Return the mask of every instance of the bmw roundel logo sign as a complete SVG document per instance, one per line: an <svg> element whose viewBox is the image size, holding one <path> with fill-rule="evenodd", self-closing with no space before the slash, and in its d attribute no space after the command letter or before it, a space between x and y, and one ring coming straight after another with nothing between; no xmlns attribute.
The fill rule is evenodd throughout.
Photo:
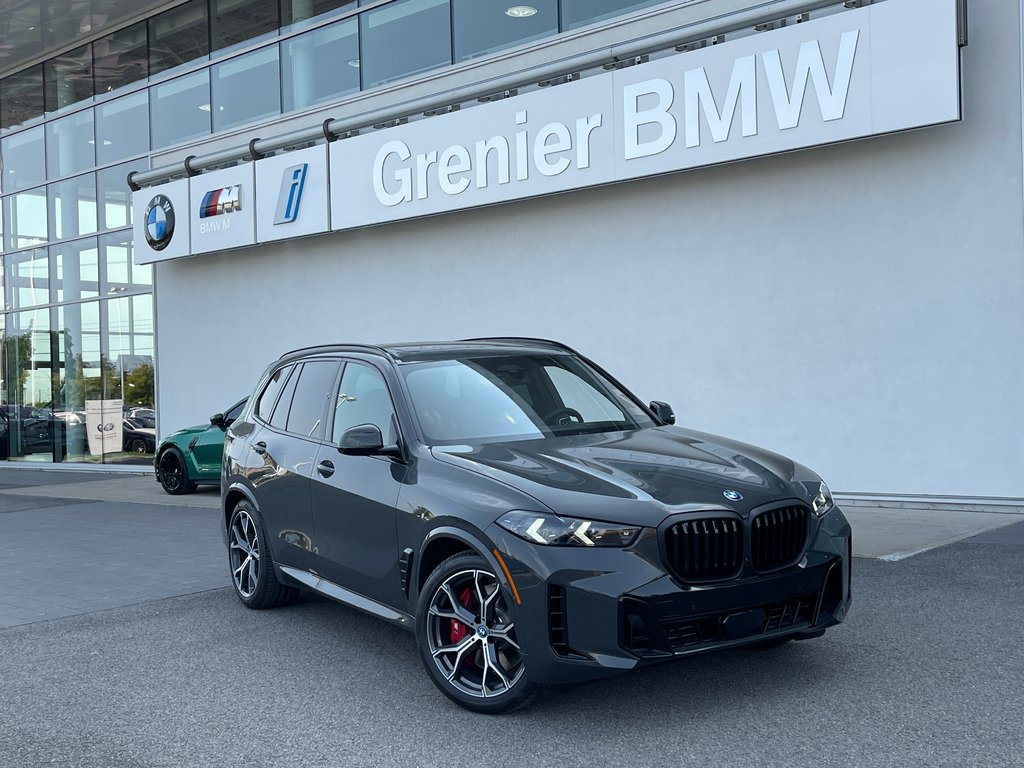
<svg viewBox="0 0 1024 768"><path fill-rule="evenodd" d="M163 195L156 195L148 204L145 214L145 234L147 242L152 249L158 251L164 249L171 241L174 231L175 218L173 206L169 198Z"/></svg>
<svg viewBox="0 0 1024 768"><path fill-rule="evenodd" d="M729 500L735 502L742 500L743 496L739 492L730 489L730 490L723 491L723 495Z"/></svg>

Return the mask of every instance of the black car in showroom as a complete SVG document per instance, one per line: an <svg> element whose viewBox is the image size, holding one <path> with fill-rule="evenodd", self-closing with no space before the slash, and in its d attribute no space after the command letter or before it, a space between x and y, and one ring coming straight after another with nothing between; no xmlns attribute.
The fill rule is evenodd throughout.
<svg viewBox="0 0 1024 768"><path fill-rule="evenodd" d="M646 405L595 364L561 344L543 340L502 338L439 343L321 346L288 353L267 368L243 412L227 430L222 475L222 525L235 592L248 608L268 608L292 601L301 589L315 591L414 631L425 668L438 689L462 706L481 712L501 712L522 702L537 684L583 681L686 655L743 645L766 645L815 637L844 619L850 604L851 530L821 477L789 459L742 443L674 426L673 410L662 401Z"/></svg>

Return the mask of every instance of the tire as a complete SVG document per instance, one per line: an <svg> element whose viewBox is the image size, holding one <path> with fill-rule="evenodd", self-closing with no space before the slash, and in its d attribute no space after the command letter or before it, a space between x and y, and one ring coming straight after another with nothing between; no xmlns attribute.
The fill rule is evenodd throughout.
<svg viewBox="0 0 1024 768"><path fill-rule="evenodd" d="M194 493L199 483L189 480L187 467L184 458L178 449L172 447L164 451L159 457L157 476L162 487L169 495L181 495Z"/></svg>
<svg viewBox="0 0 1024 768"><path fill-rule="evenodd" d="M229 567L235 594L246 607L254 609L273 608L293 602L299 594L298 589L283 584L278 581L260 517L248 501L241 501L234 508L228 530L228 553Z"/></svg>
<svg viewBox="0 0 1024 768"><path fill-rule="evenodd" d="M431 679L441 692L460 706L475 712L497 714L522 705L536 689L527 677L524 658L520 654L509 606L511 602L488 561L473 552L461 552L445 560L429 577L421 590L417 607L417 640L423 663ZM481 601L485 614L481 622L480 609Z"/></svg>
<svg viewBox="0 0 1024 768"><path fill-rule="evenodd" d="M130 441L129 446L129 452L140 454L144 454L148 452L147 446L144 440L139 438L135 438Z"/></svg>

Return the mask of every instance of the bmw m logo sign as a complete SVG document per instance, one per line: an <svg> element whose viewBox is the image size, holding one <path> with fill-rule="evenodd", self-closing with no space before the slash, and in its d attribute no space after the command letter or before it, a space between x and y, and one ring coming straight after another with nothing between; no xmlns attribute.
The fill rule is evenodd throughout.
<svg viewBox="0 0 1024 768"><path fill-rule="evenodd" d="M170 243L174 233L175 217L173 206L169 198L163 195L157 195L149 202L145 214L145 234L147 242L152 249L158 251L162 250Z"/></svg>
<svg viewBox="0 0 1024 768"><path fill-rule="evenodd" d="M235 185L230 187L208 191L204 196L199 211L200 219L242 210L241 193L241 185Z"/></svg>
<svg viewBox="0 0 1024 768"><path fill-rule="evenodd" d="M723 496L730 501L737 502L743 499L743 495L738 492L730 489L730 490L723 491Z"/></svg>

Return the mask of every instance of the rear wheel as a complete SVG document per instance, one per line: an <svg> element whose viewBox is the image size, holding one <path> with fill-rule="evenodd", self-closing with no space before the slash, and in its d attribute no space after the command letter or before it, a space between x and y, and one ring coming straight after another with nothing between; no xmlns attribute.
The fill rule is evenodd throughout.
<svg viewBox="0 0 1024 768"><path fill-rule="evenodd" d="M266 545L266 537L258 514L247 500L237 504L232 515L228 533L229 565L236 594L247 607L255 609L272 608L292 602L298 595L298 589L280 583L277 579L269 549Z"/></svg>
<svg viewBox="0 0 1024 768"><path fill-rule="evenodd" d="M199 485L195 482L190 480L183 456L177 449L172 447L162 453L158 461L158 478L161 485L168 494L175 495L180 495L193 493Z"/></svg>
<svg viewBox="0 0 1024 768"><path fill-rule="evenodd" d="M504 712L522 704L535 688L526 677L525 660L521 653L505 593L488 562L476 554L464 552L453 556L440 565L428 579L420 595L417 612L417 637L423 663L433 682L444 694L463 707L477 712L492 713Z"/></svg>
<svg viewBox="0 0 1024 768"><path fill-rule="evenodd" d="M133 453L143 454L148 452L146 442L140 438L133 438L129 444L129 451Z"/></svg>

